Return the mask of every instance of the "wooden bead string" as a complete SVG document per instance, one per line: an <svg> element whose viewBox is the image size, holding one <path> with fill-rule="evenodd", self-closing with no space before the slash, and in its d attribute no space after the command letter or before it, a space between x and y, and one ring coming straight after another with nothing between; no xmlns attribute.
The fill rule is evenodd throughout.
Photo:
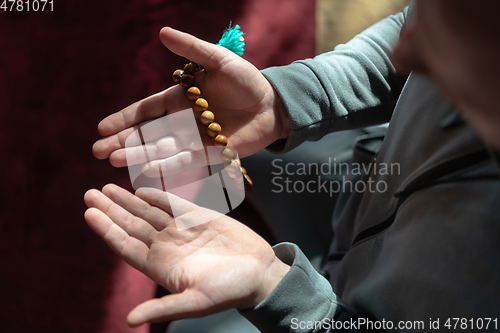
<svg viewBox="0 0 500 333"><path fill-rule="evenodd" d="M208 110L208 104L207 100L201 97L201 90L195 84L194 74L200 69L199 65L193 62L189 62L183 69L177 69L172 76L175 83L180 85L187 89L186 94L189 100L194 101L193 109L201 113L200 120L204 125L207 125L207 131L208 135L214 138L214 145L226 147L221 151L221 158L224 162L225 168L237 187L246 190L250 190L253 184L244 167L241 166L241 161L235 158L236 155L233 149L227 147L228 141L227 137L221 134L222 130L221 125L216 122L214 113ZM238 168L243 176L238 178Z"/></svg>

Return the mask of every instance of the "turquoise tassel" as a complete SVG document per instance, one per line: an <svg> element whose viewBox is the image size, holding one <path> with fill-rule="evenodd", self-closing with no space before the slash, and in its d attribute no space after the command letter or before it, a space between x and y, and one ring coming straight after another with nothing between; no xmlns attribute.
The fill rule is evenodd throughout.
<svg viewBox="0 0 500 333"><path fill-rule="evenodd" d="M222 37L219 41L217 45L222 46L228 49L236 54L240 56L243 54L244 50L245 43L243 35L244 33L240 30L240 26L238 24L231 28L231 22L229 27L225 30Z"/></svg>

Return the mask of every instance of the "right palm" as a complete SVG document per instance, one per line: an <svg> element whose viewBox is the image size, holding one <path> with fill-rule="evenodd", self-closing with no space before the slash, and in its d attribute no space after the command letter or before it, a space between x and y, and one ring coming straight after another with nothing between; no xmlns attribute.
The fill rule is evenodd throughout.
<svg viewBox="0 0 500 333"><path fill-rule="evenodd" d="M204 69L195 75L196 86L201 89L202 95L209 103L209 110L215 114L215 119L222 127L222 132L229 140L228 146L235 149L241 157L247 156L264 148L281 137L285 131L281 110L278 110L279 100L271 85L258 69L247 61L226 49L198 39L187 34L165 27L160 33L160 37L165 46L175 53L200 64ZM126 137L144 122L185 109L191 108L193 104L185 95L185 89L178 85L149 97L105 118L99 125L99 132L106 137L96 142L94 149L95 156L102 159L109 157L112 164L116 166L127 166L126 154L124 150ZM200 134L204 145L213 145L213 140L206 132L206 126L199 123ZM171 160L176 158L175 154L170 157ZM194 114L198 118L200 114Z"/></svg>

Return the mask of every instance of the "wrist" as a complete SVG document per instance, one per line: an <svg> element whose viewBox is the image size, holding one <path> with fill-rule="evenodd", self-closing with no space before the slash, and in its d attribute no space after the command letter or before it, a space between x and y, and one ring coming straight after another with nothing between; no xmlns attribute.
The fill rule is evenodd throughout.
<svg viewBox="0 0 500 333"><path fill-rule="evenodd" d="M267 297L276 287L290 270L291 268L290 266L284 263L278 258L276 257L274 261L270 266L268 272L269 277L266 282L263 289L262 298L259 303Z"/></svg>
<svg viewBox="0 0 500 333"><path fill-rule="evenodd" d="M252 296L250 301L243 307L239 310L253 308L263 301L278 285L284 277L289 271L291 267L283 262L278 258L276 256L274 260L271 264L266 271L262 282L256 293Z"/></svg>

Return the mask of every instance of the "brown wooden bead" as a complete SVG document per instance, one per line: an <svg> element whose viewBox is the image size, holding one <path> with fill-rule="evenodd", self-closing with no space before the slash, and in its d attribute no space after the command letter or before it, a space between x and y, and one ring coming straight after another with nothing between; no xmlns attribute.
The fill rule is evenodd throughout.
<svg viewBox="0 0 500 333"><path fill-rule="evenodd" d="M225 162L230 162L233 158L234 160L235 155L236 155L234 151L230 148L226 147L221 152L221 159Z"/></svg>
<svg viewBox="0 0 500 333"><path fill-rule="evenodd" d="M216 122L212 122L208 127L207 129L207 133L212 137L215 137L220 134L221 130L221 126L217 123Z"/></svg>
<svg viewBox="0 0 500 333"><path fill-rule="evenodd" d="M228 141L227 137L223 135L220 134L216 136L214 140L214 145L217 146L226 146Z"/></svg>
<svg viewBox="0 0 500 333"><path fill-rule="evenodd" d="M198 70L199 66L195 63L191 62L187 64L186 64L184 68L184 72L191 75L195 75L193 74Z"/></svg>
<svg viewBox="0 0 500 333"><path fill-rule="evenodd" d="M194 100L198 99L201 93L200 89L198 87L192 86L194 87L190 87L186 92L186 96L187 94L188 99L193 100Z"/></svg>
<svg viewBox="0 0 500 333"><path fill-rule="evenodd" d="M208 125L213 122L215 118L213 113L210 111L207 110L203 112L200 117L201 122L205 125Z"/></svg>
<svg viewBox="0 0 500 333"><path fill-rule="evenodd" d="M195 104L193 108L195 111L202 112L208 109L208 103L205 99L201 98L197 98L199 99L196 99Z"/></svg>
<svg viewBox="0 0 500 333"><path fill-rule="evenodd" d="M250 191L252 189L253 183L249 176L247 174L243 174L244 178L244 187L246 191Z"/></svg>
<svg viewBox="0 0 500 333"><path fill-rule="evenodd" d="M180 83L183 87L188 88L194 86L195 81L193 76L189 74L183 74L181 78L180 79Z"/></svg>
<svg viewBox="0 0 500 333"><path fill-rule="evenodd" d="M180 82L182 75L183 77L184 71L180 69L175 70L172 76L173 80L176 84Z"/></svg>

